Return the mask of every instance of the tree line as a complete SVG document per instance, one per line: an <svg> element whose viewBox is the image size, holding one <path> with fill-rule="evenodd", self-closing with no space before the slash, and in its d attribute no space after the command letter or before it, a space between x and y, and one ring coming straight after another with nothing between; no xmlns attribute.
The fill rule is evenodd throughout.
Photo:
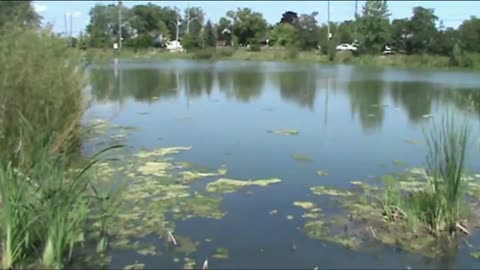
<svg viewBox="0 0 480 270"><path fill-rule="evenodd" d="M192 50L220 46L248 46L253 50L259 50L260 44L306 50L320 50L325 54L331 53L339 43L359 43L358 53L379 54L387 44L397 52L407 54L427 54L451 56L453 61L465 61L464 53L480 53L480 18L473 16L464 20L458 28L445 27L433 9L417 6L412 9L412 15L408 18L391 20L387 0L367 0L358 15L354 19L341 22L330 22L330 25L318 23L319 13L299 14L293 11L285 11L276 24L270 25L265 19L262 13L245 8L229 11L215 23L206 19L206 13L199 7L189 7L182 11L176 8L156 5L152 3L137 5L130 8L113 4L108 5L98 4L89 11L90 21L79 40L81 47L104 48L111 48L114 42L118 42L119 30L123 39L123 46L135 48L144 48L163 45L170 40L174 40L178 37L186 50ZM39 25L41 18L32 8L29 1L0 1L0 25L15 21L21 24ZM122 24L119 28L119 12L122 17ZM328 27L332 36L329 37Z"/></svg>

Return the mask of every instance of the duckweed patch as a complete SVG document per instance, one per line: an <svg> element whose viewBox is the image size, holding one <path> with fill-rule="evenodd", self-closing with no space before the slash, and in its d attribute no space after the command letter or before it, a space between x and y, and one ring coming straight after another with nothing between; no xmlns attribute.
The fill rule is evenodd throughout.
<svg viewBox="0 0 480 270"><path fill-rule="evenodd" d="M421 254L426 257L432 258L442 253L442 247L445 243L443 239L439 239L430 231L428 227L415 216L415 210L403 204L386 190L393 187L401 198L407 198L421 194L428 186L430 179L423 168L407 169L404 173L394 176L381 177L386 186L380 189L377 185L371 185L361 181L351 181L351 184L358 190L354 191L336 189L320 186L312 187L311 192L317 195L326 195L342 197L337 201L344 211L340 219L324 215L316 208L310 208L301 216L306 219L303 231L310 238L335 243L353 249L358 249L368 242L379 242L383 244L390 245L407 252ZM471 190L480 189L480 184L476 183L476 178L464 176L471 188L469 194L475 195ZM470 228L473 224L479 224L478 212L469 221ZM476 252L475 256L480 256L480 252Z"/></svg>
<svg viewBox="0 0 480 270"><path fill-rule="evenodd" d="M294 160L302 162L309 162L313 160L310 156L303 154L292 154L291 156Z"/></svg>
<svg viewBox="0 0 480 270"><path fill-rule="evenodd" d="M349 191L347 191L338 189L330 188L323 186L314 186L316 187L311 187L310 189L314 194L319 195L339 196L350 196L353 194Z"/></svg>
<svg viewBox="0 0 480 270"><path fill-rule="evenodd" d="M289 136L296 135L300 134L299 133L299 131L292 129L281 129L277 130L269 130L266 132L274 134Z"/></svg>
<svg viewBox="0 0 480 270"><path fill-rule="evenodd" d="M320 170L317 170L316 173L318 176L328 176L328 172Z"/></svg>
<svg viewBox="0 0 480 270"><path fill-rule="evenodd" d="M277 178L266 179L250 180L240 180L234 179L222 178L208 184L206 188L208 192L230 193L239 190L243 189L249 186L256 186L265 187L269 185L281 182L281 180Z"/></svg>
<svg viewBox="0 0 480 270"><path fill-rule="evenodd" d="M295 201L294 203L293 201L293 205L304 209L310 209L315 207L315 204L313 202L303 201Z"/></svg>
<svg viewBox="0 0 480 270"><path fill-rule="evenodd" d="M229 250L225 248L217 248L213 256L211 257L218 259L228 259L229 257Z"/></svg>

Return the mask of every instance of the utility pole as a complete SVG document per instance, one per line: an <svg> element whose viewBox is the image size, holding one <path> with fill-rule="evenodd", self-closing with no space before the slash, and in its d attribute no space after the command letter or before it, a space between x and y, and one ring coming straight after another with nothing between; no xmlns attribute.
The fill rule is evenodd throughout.
<svg viewBox="0 0 480 270"><path fill-rule="evenodd" d="M180 19L178 14L177 14L176 29L176 39L178 42L179 38L179 31Z"/></svg>
<svg viewBox="0 0 480 270"><path fill-rule="evenodd" d="M68 35L67 20L67 13L65 13L64 16L65 22L64 20L65 24L65 39Z"/></svg>
<svg viewBox="0 0 480 270"><path fill-rule="evenodd" d="M327 36L327 40L330 40L331 35L330 32L330 0L328 0L327 5L327 13L328 11L327 18L327 27L328 31Z"/></svg>
<svg viewBox="0 0 480 270"><path fill-rule="evenodd" d="M358 0L355 0L355 13L354 16L356 20L358 17Z"/></svg>
<svg viewBox="0 0 480 270"><path fill-rule="evenodd" d="M71 12L70 15L70 46L73 47L72 31L72 24L73 18L72 20L73 16Z"/></svg>
<svg viewBox="0 0 480 270"><path fill-rule="evenodd" d="M119 19L118 34L118 41L119 49L123 48L122 47L122 19L121 15L122 1L120 0L118 2L118 15Z"/></svg>

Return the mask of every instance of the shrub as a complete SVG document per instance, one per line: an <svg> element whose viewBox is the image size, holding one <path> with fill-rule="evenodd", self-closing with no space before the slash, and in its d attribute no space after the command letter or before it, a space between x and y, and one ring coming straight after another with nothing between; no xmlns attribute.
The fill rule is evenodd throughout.
<svg viewBox="0 0 480 270"><path fill-rule="evenodd" d="M286 49L286 58L292 60L290 59L294 59L298 58L299 52L297 47L293 46L288 46Z"/></svg>

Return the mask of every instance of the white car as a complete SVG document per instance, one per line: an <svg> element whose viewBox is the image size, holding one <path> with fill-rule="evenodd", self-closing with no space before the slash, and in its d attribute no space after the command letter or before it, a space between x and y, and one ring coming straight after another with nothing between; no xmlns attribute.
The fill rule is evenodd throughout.
<svg viewBox="0 0 480 270"><path fill-rule="evenodd" d="M343 43L345 44L341 44L336 47L337 51L356 51L357 49L357 47L351 44L349 44Z"/></svg>

